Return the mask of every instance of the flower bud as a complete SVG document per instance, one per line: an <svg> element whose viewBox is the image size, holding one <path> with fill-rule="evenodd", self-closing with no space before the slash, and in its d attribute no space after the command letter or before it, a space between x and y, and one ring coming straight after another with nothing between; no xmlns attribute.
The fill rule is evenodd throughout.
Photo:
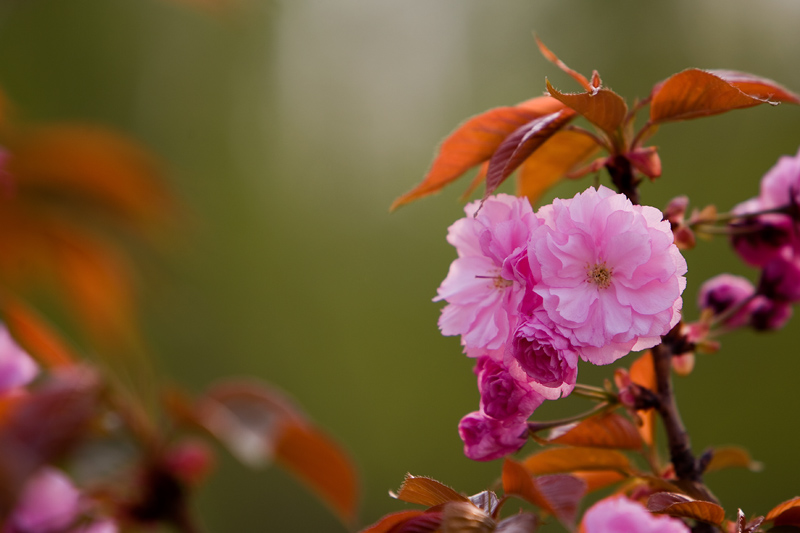
<svg viewBox="0 0 800 533"><path fill-rule="evenodd" d="M714 277L706 281L700 288L698 296L698 306L702 311L709 310L715 318L737 307L742 307L737 311L726 318L724 322L726 326L735 328L745 325L749 319L749 313L747 307L742 304L754 295L755 289L752 284L745 278L725 273Z"/></svg>

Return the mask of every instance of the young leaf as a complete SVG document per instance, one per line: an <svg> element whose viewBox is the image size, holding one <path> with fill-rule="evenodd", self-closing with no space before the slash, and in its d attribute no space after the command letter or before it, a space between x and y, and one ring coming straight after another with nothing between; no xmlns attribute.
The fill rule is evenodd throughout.
<svg viewBox="0 0 800 533"><path fill-rule="evenodd" d="M359 484L354 465L344 451L327 435L307 422L303 423L295 420L285 425L280 433L275 449L275 458L284 468L300 479L331 507L345 524L353 524L356 519L359 493Z"/></svg>
<svg viewBox="0 0 800 533"><path fill-rule="evenodd" d="M474 166L488 160L506 138L513 132L522 126L539 117L551 114L563 108L563 104L552 98L545 96L535 98L514 106L494 108L471 118L456 128L441 144L430 168L422 182L409 192L396 199L392 205L391 210L415 200L439 191Z"/></svg>
<svg viewBox="0 0 800 533"><path fill-rule="evenodd" d="M706 473L734 467L746 468L752 471L760 471L763 465L758 462L753 460L748 451L743 448L735 446L727 446L713 449L713 454L711 459L705 470Z"/></svg>
<svg viewBox="0 0 800 533"><path fill-rule="evenodd" d="M712 502L697 500L688 497L681 494L664 492L660 492L650 496L647 503L647 507L651 512L665 514L675 517L693 519L721 526L725 518L725 513L723 508Z"/></svg>
<svg viewBox="0 0 800 533"><path fill-rule="evenodd" d="M597 81L597 85L593 85L584 76L570 68L551 51L549 50L537 36L534 36L538 47L543 56L573 78L587 91L591 92L594 88L599 87L600 79L597 73L593 73L593 81Z"/></svg>
<svg viewBox="0 0 800 533"><path fill-rule="evenodd" d="M659 177L662 171L661 161L655 146L651 146L644 148L640 148L626 154L625 156L637 170L649 178L652 179Z"/></svg>
<svg viewBox="0 0 800 533"><path fill-rule="evenodd" d="M586 492L589 493L620 482L629 477L616 471L608 470L590 471L573 471L569 474L586 482Z"/></svg>
<svg viewBox="0 0 800 533"><path fill-rule="evenodd" d="M392 495L396 498L409 503L414 503L430 507L443 504L449 502L469 502L468 498L458 493L454 490L431 478L424 477L407 474L405 479L398 492Z"/></svg>
<svg viewBox="0 0 800 533"><path fill-rule="evenodd" d="M567 473L590 470L595 471L606 471L611 470L622 473L627 473L632 469L629 459L619 451L593 448L569 448L547 448L528 457L521 463L529 474L538 475L560 473Z"/></svg>
<svg viewBox="0 0 800 533"><path fill-rule="evenodd" d="M443 505L441 530L444 532L463 533L492 533L495 529L496 525L494 520L486 513L469 502L449 502Z"/></svg>
<svg viewBox="0 0 800 533"><path fill-rule="evenodd" d="M476 506L491 516L494 515L500 500L495 493L491 491L483 491L479 493L469 497L469 500Z"/></svg>
<svg viewBox="0 0 800 533"><path fill-rule="evenodd" d="M626 418L614 412L594 416L588 418L573 426L565 426L554 429L547 441L553 443L574 446L637 450L641 448L642 440L636 427Z"/></svg>
<svg viewBox="0 0 800 533"><path fill-rule="evenodd" d="M520 167L517 177L517 187L516 192L518 196L526 196L533 206L543 194L575 167L593 155L600 147L592 137L576 131L562 130L557 132L524 161Z"/></svg>
<svg viewBox="0 0 800 533"><path fill-rule="evenodd" d="M565 525L569 527L574 523L578 505L586 490L586 483L579 479L568 475L550 475L533 478L523 465L507 458L503 464L502 478L503 488L506 494L520 497L555 516Z"/></svg>
<svg viewBox="0 0 800 533"><path fill-rule="evenodd" d="M77 358L67 346L65 342L43 318L23 303L6 295L0 302L0 315L14 338L27 352L40 362L47 366L56 368L75 364Z"/></svg>
<svg viewBox="0 0 800 533"><path fill-rule="evenodd" d="M764 520L768 521L772 521L775 526L793 526L800 527L800 497L795 497L778 505L769 512Z"/></svg>
<svg viewBox="0 0 800 533"><path fill-rule="evenodd" d="M396 526L416 517L424 514L424 511L416 510L408 510L406 511L400 511L386 515L377 522L360 531L360 533L388 533L393 530Z"/></svg>
<svg viewBox="0 0 800 533"><path fill-rule="evenodd" d="M590 122L605 132L612 139L617 129L622 125L627 113L627 106L623 98L609 89L595 89L589 92L569 94L559 92L546 80L547 90L551 96L582 115Z"/></svg>
<svg viewBox="0 0 800 533"><path fill-rule="evenodd" d="M672 76L654 88L650 107L650 121L654 123L683 120L713 115L736 109L750 107L764 103L775 103L745 93L720 77L706 71L695 69L688 69Z"/></svg>
<svg viewBox="0 0 800 533"><path fill-rule="evenodd" d="M800 104L800 96L772 80L751 74L732 70L719 70L714 69L706 71L719 77L748 95L764 100L784 102L789 103Z"/></svg>
<svg viewBox="0 0 800 533"><path fill-rule="evenodd" d="M500 184L545 142L575 117L575 112L569 109L562 110L537 118L517 129L502 142L491 157L487 173L485 198L492 194Z"/></svg>
<svg viewBox="0 0 800 533"><path fill-rule="evenodd" d="M648 350L633 363L630 368L630 377L633 382L654 392L657 387L652 353ZM637 412L642 424L638 428L639 433L645 443L649 446L653 446L655 435L655 418L656 412L652 409Z"/></svg>
<svg viewBox="0 0 800 533"><path fill-rule="evenodd" d="M501 521L497 526L494 533L534 533L538 527L538 518L533 513L519 513L519 514L511 516Z"/></svg>

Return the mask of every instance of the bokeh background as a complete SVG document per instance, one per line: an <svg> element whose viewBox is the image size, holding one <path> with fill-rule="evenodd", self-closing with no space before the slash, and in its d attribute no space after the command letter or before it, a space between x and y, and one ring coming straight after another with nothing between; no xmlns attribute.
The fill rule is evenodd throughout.
<svg viewBox="0 0 800 533"><path fill-rule="evenodd" d="M574 82L538 55L533 31L570 66L586 74L597 68L607 85L629 99L646 96L654 83L687 67L738 69L772 78L800 91L800 3L795 0L675 0L671 2L546 0L237 0L229 3L193 0L3 0L0 4L0 86L28 120L78 120L106 124L138 139L169 164L170 185L185 204L189 222L170 254L152 264L143 307L147 338L162 374L196 392L226 375L257 376L283 388L354 456L363 484L361 525L406 506L388 496L407 472L431 476L469 494L485 489L499 475L500 463L478 464L464 458L455 426L462 415L477 408L478 397L470 363L460 352L457 339L440 337L436 325L440 305L430 302L455 253L444 240L447 226L463 213L457 199L467 182L389 214L390 201L420 181L441 138L463 119L491 107L512 104L542 93L545 75L561 90L578 91ZM676 383L679 403L696 451L717 444L743 444L766 466L761 474L740 470L709 475L707 481L729 511L763 512L800 492L798 449L798 318L779 334L738 333L724 339L721 352L699 358L693 375ZM664 126L655 138L665 167L662 179L642 187L643 202L660 207L677 194L687 193L695 207L713 203L723 210L757 193L759 177L783 154L794 154L800 144L800 108L785 105L736 111L721 116ZM279 468L251 472L221 452L219 467L195 503L207 531L345 531L321 503ZM690 270L685 300L686 317L696 318L695 294L702 280L724 270L755 278L719 238L686 254ZM583 365L580 381L599 385L614 369ZM566 400L546 407L541 416L562 416L586 407ZM563 182L548 195L572 196L590 182Z"/></svg>

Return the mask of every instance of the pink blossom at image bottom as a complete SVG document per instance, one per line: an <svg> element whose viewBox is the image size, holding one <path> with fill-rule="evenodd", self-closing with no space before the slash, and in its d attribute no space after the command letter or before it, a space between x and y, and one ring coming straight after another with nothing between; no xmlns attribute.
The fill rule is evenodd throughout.
<svg viewBox="0 0 800 533"><path fill-rule="evenodd" d="M447 276L438 289L435 301L445 300L448 304L442 311L439 324L443 335L462 335L462 345L468 348L498 349L505 343L516 322L516 314L523 298L525 288L516 272L515 265L526 249L531 232L539 223L526 198L518 198L508 195L497 195L486 200L480 209L480 202L472 202L465 207L466 217L458 220L448 230L447 241L457 249L458 257L451 265Z"/></svg>
<svg viewBox="0 0 800 533"><path fill-rule="evenodd" d="M11 336L9 332L4 326L0 325L0 394L4 393L12 389L24 386L34 379L38 372L38 367L31 357L21 348Z"/></svg>
<svg viewBox="0 0 800 533"><path fill-rule="evenodd" d="M534 292L541 297L548 317L579 351L583 359L598 365L608 364L630 352L653 347L680 319L681 295L686 285L686 263L674 242L669 222L662 220L662 213L653 207L634 205L624 196L604 187L590 188L571 199L559 200L541 208L537 214L543 222L532 234L528 254L532 276L535 281Z"/></svg>
<svg viewBox="0 0 800 533"><path fill-rule="evenodd" d="M689 533L690 530L681 520L667 516L653 514L640 504L621 496L601 500L587 510L583 518L582 527L584 533Z"/></svg>

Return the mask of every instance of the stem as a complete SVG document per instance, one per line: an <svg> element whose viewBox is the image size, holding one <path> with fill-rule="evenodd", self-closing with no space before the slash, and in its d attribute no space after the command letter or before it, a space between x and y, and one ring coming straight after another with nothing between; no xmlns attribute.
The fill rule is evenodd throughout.
<svg viewBox="0 0 800 533"><path fill-rule="evenodd" d="M618 401L616 395L610 393L604 389L597 387L586 385L576 383L572 392L572 394L585 397L585 398L599 400L604 402L611 403Z"/></svg>
<svg viewBox="0 0 800 533"><path fill-rule="evenodd" d="M553 421L545 422L540 422L530 421L527 423L529 432L533 434L540 431L557 427L581 421L589 417L616 407L616 404L605 403L601 403L591 410L575 416Z"/></svg>
<svg viewBox="0 0 800 533"><path fill-rule="evenodd" d="M633 168L629 160L620 154L610 158L606 164L606 168L611 176L613 182L619 192L626 195L631 202L636 206L640 203L638 188L639 180L635 176Z"/></svg>

